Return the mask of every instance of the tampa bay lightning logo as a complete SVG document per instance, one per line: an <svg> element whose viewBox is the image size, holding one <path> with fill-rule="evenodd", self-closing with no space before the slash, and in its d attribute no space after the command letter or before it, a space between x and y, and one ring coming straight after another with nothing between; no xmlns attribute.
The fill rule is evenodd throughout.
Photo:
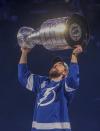
<svg viewBox="0 0 100 131"><path fill-rule="evenodd" d="M54 101L56 97L56 93L54 89L58 86L58 83L55 87L51 87L49 88L43 89L39 96L39 100L37 104L39 105L37 106L46 106L54 102Z"/></svg>

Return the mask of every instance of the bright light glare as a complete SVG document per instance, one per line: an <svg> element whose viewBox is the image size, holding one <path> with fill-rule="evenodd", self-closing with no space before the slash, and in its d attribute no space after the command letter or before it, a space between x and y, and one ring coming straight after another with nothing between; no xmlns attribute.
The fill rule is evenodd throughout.
<svg viewBox="0 0 100 131"><path fill-rule="evenodd" d="M55 28L55 32L62 33L64 33L66 30L66 25L64 24L58 24Z"/></svg>

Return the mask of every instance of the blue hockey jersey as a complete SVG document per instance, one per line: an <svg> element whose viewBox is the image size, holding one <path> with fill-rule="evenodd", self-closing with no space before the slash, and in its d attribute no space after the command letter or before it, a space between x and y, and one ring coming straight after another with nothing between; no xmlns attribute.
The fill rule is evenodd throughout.
<svg viewBox="0 0 100 131"><path fill-rule="evenodd" d="M33 108L34 110L33 115L32 130L30 131L71 131L71 128L68 115L68 105L70 102L74 93L79 86L79 69L78 64L74 63L70 63L69 68L69 74L63 79L59 81L54 81L45 76L41 76L36 74L32 74L29 70L27 64L19 64L18 67L18 78L23 87L24 87L33 92L35 96L35 103Z"/></svg>

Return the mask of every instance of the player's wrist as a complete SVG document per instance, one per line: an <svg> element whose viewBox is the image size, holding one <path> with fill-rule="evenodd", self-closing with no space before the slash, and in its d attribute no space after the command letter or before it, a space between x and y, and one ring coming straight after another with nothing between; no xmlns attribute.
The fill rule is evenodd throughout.
<svg viewBox="0 0 100 131"><path fill-rule="evenodd" d="M24 51L22 51L22 55L23 55L27 56L28 54L28 52Z"/></svg>
<svg viewBox="0 0 100 131"><path fill-rule="evenodd" d="M71 54L76 57L78 56L78 54L74 52Z"/></svg>

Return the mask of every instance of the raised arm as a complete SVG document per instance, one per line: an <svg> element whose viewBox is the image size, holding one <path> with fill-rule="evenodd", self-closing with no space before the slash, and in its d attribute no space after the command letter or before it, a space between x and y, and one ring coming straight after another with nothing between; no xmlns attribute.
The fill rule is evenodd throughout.
<svg viewBox="0 0 100 131"><path fill-rule="evenodd" d="M67 79L66 78L68 86L75 89L76 88L79 86L79 69L78 62L77 58L79 54L83 51L81 46L79 45L77 45L75 49L74 49L72 53L71 60L69 67L69 73Z"/></svg>
<svg viewBox="0 0 100 131"><path fill-rule="evenodd" d="M18 66L18 79L22 86L32 91L33 85L33 76L28 68L27 64L27 60L28 54L30 51L30 49L25 47L23 48L21 48L22 53L21 54L20 60Z"/></svg>
<svg viewBox="0 0 100 131"><path fill-rule="evenodd" d="M72 54L71 58L71 62L69 66L69 71L68 75L65 80L65 96L67 97L68 103L68 104L72 101L72 97L73 98L77 88L79 87L79 69L78 62L77 58L79 54L83 51L81 46L78 45L73 51Z"/></svg>
<svg viewBox="0 0 100 131"><path fill-rule="evenodd" d="M82 50L83 51L81 46L79 45L77 45L73 51L72 53L70 66L69 69L69 76L71 80L72 80L76 87L80 86L79 85L79 71L78 60L78 56L81 52L82 54Z"/></svg>
<svg viewBox="0 0 100 131"><path fill-rule="evenodd" d="M22 48L21 49L22 52L21 57L19 63L20 64L27 64L27 58L28 54L31 50L31 49L24 47Z"/></svg>
<svg viewBox="0 0 100 131"><path fill-rule="evenodd" d="M18 66L18 79L22 86L35 93L37 93L40 89L39 90L41 82L44 78L45 80L45 78L46 77L42 76L35 74L31 73L29 69L27 64L28 54L29 53L31 49L27 48L21 48L22 53L21 56Z"/></svg>
<svg viewBox="0 0 100 131"><path fill-rule="evenodd" d="M78 61L77 58L79 54L83 52L83 50L81 46L80 45L76 45L75 48L72 53L71 59L71 63L76 63L77 65Z"/></svg>

